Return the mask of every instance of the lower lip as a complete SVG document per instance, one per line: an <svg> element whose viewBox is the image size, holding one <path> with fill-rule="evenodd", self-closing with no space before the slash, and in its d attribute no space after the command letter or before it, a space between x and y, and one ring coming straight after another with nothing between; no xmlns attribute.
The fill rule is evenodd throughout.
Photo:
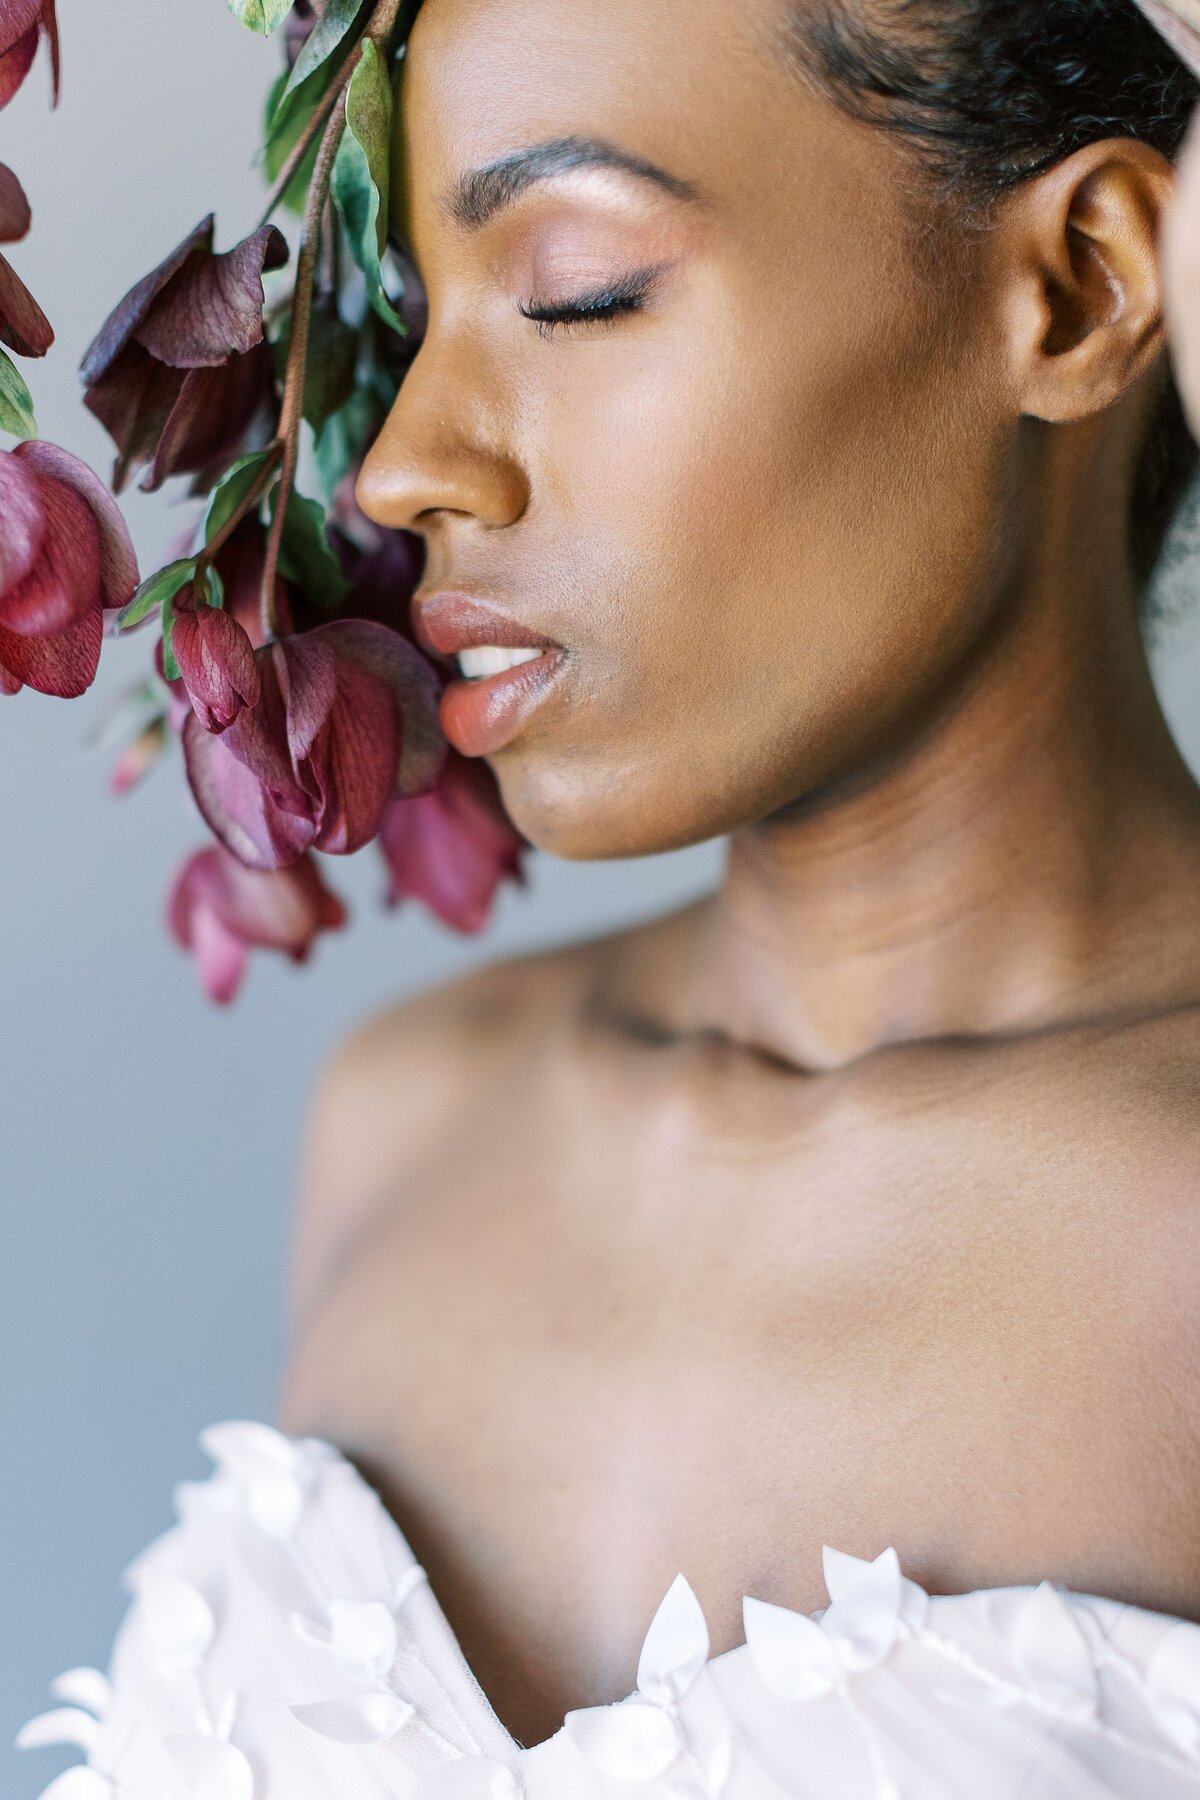
<svg viewBox="0 0 1200 1800"><path fill-rule="evenodd" d="M442 728L452 745L464 755L477 757L494 753L513 741L548 694L554 678L565 662L565 651L555 647L532 659L494 676L478 679L459 678L451 681L441 696L439 711Z"/></svg>

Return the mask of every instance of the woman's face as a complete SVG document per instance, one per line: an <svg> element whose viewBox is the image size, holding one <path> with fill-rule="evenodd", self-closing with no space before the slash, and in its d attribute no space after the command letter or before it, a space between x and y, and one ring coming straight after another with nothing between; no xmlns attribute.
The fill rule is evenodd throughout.
<svg viewBox="0 0 1200 1800"><path fill-rule="evenodd" d="M465 635L475 644L533 640L562 647L508 675L450 687L442 717L461 750L488 756L515 822L538 846L575 859L649 853L706 839L857 778L909 736L981 638L1019 548L1009 515L1020 439L1003 375L1003 346L981 274L936 273L915 246L916 186L902 145L847 118L802 83L775 44L783 0L426 0L410 42L393 210L423 279L431 309L423 343L359 483L366 512L424 537L428 560L414 615L437 649L463 642L460 594L488 608ZM593 315L564 325L527 315L574 305Z"/></svg>

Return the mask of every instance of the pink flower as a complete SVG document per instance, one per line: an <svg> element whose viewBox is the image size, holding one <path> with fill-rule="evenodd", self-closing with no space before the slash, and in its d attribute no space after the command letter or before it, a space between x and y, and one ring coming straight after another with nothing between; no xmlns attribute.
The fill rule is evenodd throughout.
<svg viewBox="0 0 1200 1800"><path fill-rule="evenodd" d="M393 799L386 811L378 839L391 875L386 904L394 905L407 897L419 899L448 925L465 934L477 933L488 923L498 885L507 877L523 884L522 854L525 842L503 810L494 776L486 763L450 751L435 790L413 799Z"/></svg>
<svg viewBox="0 0 1200 1800"><path fill-rule="evenodd" d="M196 716L207 731L218 734L229 728L244 706L257 706L261 696L261 683L253 645L245 630L228 611L208 605L182 604L176 599L171 645Z"/></svg>
<svg viewBox="0 0 1200 1800"><path fill-rule="evenodd" d="M84 463L53 445L29 440L0 455L0 691L13 694L24 684L49 695L73 697L83 693L94 681L99 659L105 610L124 606L138 586L138 570L127 528L107 489Z"/></svg>
<svg viewBox="0 0 1200 1800"><path fill-rule="evenodd" d="M275 400L272 355L263 335L263 273L283 266L288 256L287 242L275 227L267 225L223 255L213 253L214 221L211 214L151 273L121 300L88 350L80 370L86 385L85 405L101 420L119 449L113 484L119 490L133 466L150 465L142 488L153 490L174 473L208 475L230 461Z"/></svg>
<svg viewBox="0 0 1200 1800"><path fill-rule="evenodd" d="M343 927L348 914L341 900L323 883L314 859L304 856L286 870L267 872L247 869L223 849L215 846L193 854L179 871L172 886L167 907L169 928L181 947L194 953L201 984L208 997L221 1005L232 1001L242 984L252 947L281 950L298 963L305 962L319 933Z"/></svg>
<svg viewBox="0 0 1200 1800"><path fill-rule="evenodd" d="M54 341L54 332L41 309L5 257L0 256L0 340L20 355L36 358L44 355ZM0 243L7 244L21 241L28 232L31 220L29 204L19 180L7 166L0 164Z"/></svg>
<svg viewBox="0 0 1200 1800"><path fill-rule="evenodd" d="M261 647L254 655L262 687L258 704L244 707L220 736L209 733L196 715L185 719L182 736L187 776L200 811L220 842L249 868L274 870L291 864L310 849L349 855L375 837L392 794L416 795L430 790L440 772L446 748L437 715L438 681L424 657L388 626L365 620L341 619Z"/></svg>
<svg viewBox="0 0 1200 1800"><path fill-rule="evenodd" d="M60 77L60 55L55 0L0 0L0 108L6 106L22 85L36 55L40 34L44 33L50 45L52 63L53 101L57 105Z"/></svg>

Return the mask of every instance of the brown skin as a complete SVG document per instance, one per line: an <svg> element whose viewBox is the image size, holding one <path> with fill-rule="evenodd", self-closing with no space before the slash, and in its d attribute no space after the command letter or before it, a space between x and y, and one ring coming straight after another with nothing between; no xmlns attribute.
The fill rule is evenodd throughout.
<svg viewBox="0 0 1200 1800"><path fill-rule="evenodd" d="M1200 1618L1200 1106L1200 798L1159 713L1137 632L1124 529L1136 442L1162 371L1157 227L1173 178L1157 154L1124 140L1090 147L1018 192L970 245L914 237L922 196L902 147L807 92L770 47L777 0L425 0L404 77L407 154L400 202L431 301L430 331L360 482L366 510L427 540L425 593L465 586L568 646L564 677L521 735L491 759L513 817L542 848L578 859L653 851L732 832L728 869L716 895L661 922L488 971L374 1019L344 1045L321 1081L308 1133L295 1276L296 1333L282 1422L333 1438L361 1461L408 1533L498 1715L526 1743L555 1731L566 1709L626 1694L649 1615L680 1568L700 1593L718 1650L740 1641L743 1592L810 1610L822 1605L821 1544L869 1556L894 1543L908 1572L937 1592L1043 1579ZM438 203L466 169L564 134L607 139L695 185L702 201L675 200L631 176L578 171L535 187L482 228L457 225ZM654 260L671 265L641 313L544 338L516 303L568 297Z"/></svg>

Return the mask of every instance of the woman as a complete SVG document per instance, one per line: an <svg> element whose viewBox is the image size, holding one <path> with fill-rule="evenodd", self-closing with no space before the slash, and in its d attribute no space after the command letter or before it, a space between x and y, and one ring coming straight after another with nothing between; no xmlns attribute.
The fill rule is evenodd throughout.
<svg viewBox="0 0 1200 1800"><path fill-rule="evenodd" d="M1196 85L1127 0L608 0L425 0L407 54L399 216L430 299L427 335L359 483L365 511L426 541L414 624L428 649L462 659L442 716L458 749L490 760L513 818L535 844L569 859L626 857L731 834L726 876L712 898L633 931L492 969L370 1021L334 1058L316 1095L305 1164L283 1437L249 1426L208 1434L221 1473L181 1495L183 1522L143 1562L91 1758L105 1790L250 1795L772 1795L1171 1796L1200 1793L1200 1107L1200 797L1158 710L1138 628L1148 578L1195 461L1166 362L1158 233Z"/></svg>

